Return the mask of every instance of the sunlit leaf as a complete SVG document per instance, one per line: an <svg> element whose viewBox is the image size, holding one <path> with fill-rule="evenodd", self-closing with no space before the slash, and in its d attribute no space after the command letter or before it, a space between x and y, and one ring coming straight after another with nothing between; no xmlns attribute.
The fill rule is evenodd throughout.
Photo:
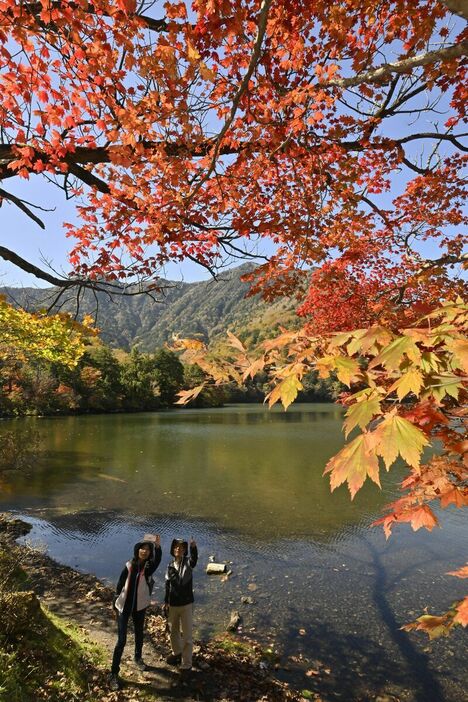
<svg viewBox="0 0 468 702"><path fill-rule="evenodd" d="M460 377L453 375L439 375L433 377L433 383L426 389L440 402L447 394L457 400L461 389L463 386L463 382Z"/></svg>
<svg viewBox="0 0 468 702"><path fill-rule="evenodd" d="M413 366L404 371L401 377L389 388L389 392L396 390L399 400L401 400L411 392L418 396L423 385L423 377L421 371Z"/></svg>
<svg viewBox="0 0 468 702"><path fill-rule="evenodd" d="M421 357L421 353L414 340L409 337L402 336L395 339L369 363L369 368L371 369L381 365L390 370L395 370L399 369L401 362L406 356L412 361L418 361Z"/></svg>
<svg viewBox="0 0 468 702"><path fill-rule="evenodd" d="M374 393L366 393L348 409L344 423L346 438L352 430L357 426L361 427L361 430L365 428L374 416L381 414L381 408L379 396Z"/></svg>
<svg viewBox="0 0 468 702"><path fill-rule="evenodd" d="M296 375L293 374L287 377L279 383L275 387L266 398L268 400L270 408L280 399L285 410L296 398L299 390L300 390L304 387Z"/></svg>
<svg viewBox="0 0 468 702"><path fill-rule="evenodd" d="M179 392L178 395L179 399L177 400L175 404L180 405L184 405L193 400L199 395L206 386L206 384L204 383L191 389Z"/></svg>
<svg viewBox="0 0 468 702"><path fill-rule="evenodd" d="M468 626L468 597L465 597L456 607L457 613L454 619L454 621L460 624L464 627Z"/></svg>
<svg viewBox="0 0 468 702"><path fill-rule="evenodd" d="M353 381L357 379L360 374L360 369L358 361L347 357L339 356L335 358L335 366L338 378L344 385L350 386Z"/></svg>
<svg viewBox="0 0 468 702"><path fill-rule="evenodd" d="M424 447L428 445L429 441L423 432L406 419L393 412L386 416L386 417L373 433L376 453L383 458L387 469L387 471L399 455L411 466L416 468L419 466L421 453Z"/></svg>
<svg viewBox="0 0 468 702"><path fill-rule="evenodd" d="M348 484L352 499L362 486L367 477L374 481L380 487L378 459L375 453L374 446L371 437L368 433L363 433L358 436L348 444L332 458L327 463L324 473L330 473L330 483L332 492L337 487L346 481Z"/></svg>

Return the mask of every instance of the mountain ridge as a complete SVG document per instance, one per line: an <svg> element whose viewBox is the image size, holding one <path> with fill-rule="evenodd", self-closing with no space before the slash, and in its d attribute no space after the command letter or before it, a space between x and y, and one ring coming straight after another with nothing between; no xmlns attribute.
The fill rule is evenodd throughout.
<svg viewBox="0 0 468 702"><path fill-rule="evenodd" d="M88 290L80 297L78 320L89 314L95 317L102 341L112 347L127 350L136 347L143 351L152 351L170 342L174 335L199 338L210 344L225 335L227 329L240 335L245 344L252 345L272 335L280 324L295 323L294 302L286 297L272 303L266 303L258 296L246 297L250 286L239 279L254 267L248 263L224 272L219 278L189 283L161 280L165 285L163 299L155 301L149 295L121 296L110 297L104 293L95 293ZM59 291L55 288L24 288L2 287L0 291L11 304L33 311L49 306L52 299ZM70 298L65 301L62 297L60 306L52 306L51 311L64 311L75 315L76 299Z"/></svg>

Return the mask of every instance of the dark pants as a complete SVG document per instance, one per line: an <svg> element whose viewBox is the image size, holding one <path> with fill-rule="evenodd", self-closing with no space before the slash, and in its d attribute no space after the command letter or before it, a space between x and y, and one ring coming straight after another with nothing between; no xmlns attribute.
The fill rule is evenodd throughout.
<svg viewBox="0 0 468 702"><path fill-rule="evenodd" d="M145 617L146 609L132 612L124 612L118 616L118 640L114 650L111 673L115 674L119 673L121 658L126 644L128 624L131 615L134 624L135 644L135 659L141 658L142 653L144 621Z"/></svg>

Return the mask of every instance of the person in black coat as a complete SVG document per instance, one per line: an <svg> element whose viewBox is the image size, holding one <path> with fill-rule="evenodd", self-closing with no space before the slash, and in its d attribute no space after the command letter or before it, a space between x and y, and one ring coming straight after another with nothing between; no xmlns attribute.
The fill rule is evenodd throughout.
<svg viewBox="0 0 468 702"><path fill-rule="evenodd" d="M142 656L144 621L147 608L149 604L153 585L152 575L160 563L162 554L159 535L154 536L148 535L134 546L134 556L132 560L127 562L121 573L116 589L113 606L118 626L118 639L114 651L109 682L112 690L117 690L120 686L119 677L120 663L127 637L128 622L131 616L134 624L135 642L135 663L142 670L146 669Z"/></svg>
<svg viewBox="0 0 468 702"><path fill-rule="evenodd" d="M172 653L166 661L171 664L180 664L181 671L190 671L192 666L192 634L193 604L194 600L192 570L197 564L198 554L196 542L191 538L190 545L182 539L173 539L170 552L174 559L168 566L165 578L166 583L165 604L168 615Z"/></svg>

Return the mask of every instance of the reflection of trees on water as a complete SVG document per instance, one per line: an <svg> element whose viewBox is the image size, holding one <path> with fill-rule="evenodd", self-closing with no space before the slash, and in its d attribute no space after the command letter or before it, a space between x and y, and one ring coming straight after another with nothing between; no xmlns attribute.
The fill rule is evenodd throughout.
<svg viewBox="0 0 468 702"><path fill-rule="evenodd" d="M377 512L387 499L373 486L365 487L352 504L345 488L330 494L329 481L321 475L327 461L343 444L339 407L324 405L301 406L292 413L249 406L211 410L192 410L152 414L86 416L36 420L47 451L27 480L17 477L13 485L16 495L14 503L16 508L39 503L49 506L69 505L70 511L89 509L96 505L112 510L130 510L134 513L170 514L183 511L264 539L306 535L325 540L342 531L358 527L364 517Z"/></svg>

